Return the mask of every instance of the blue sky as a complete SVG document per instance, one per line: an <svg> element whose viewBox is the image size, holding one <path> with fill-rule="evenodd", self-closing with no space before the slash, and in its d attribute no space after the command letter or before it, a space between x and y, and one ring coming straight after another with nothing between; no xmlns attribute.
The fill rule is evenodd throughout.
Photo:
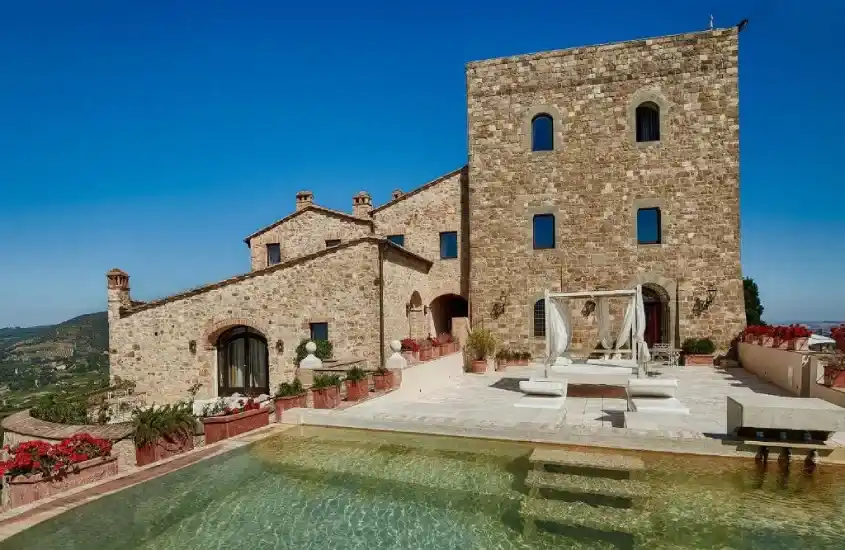
<svg viewBox="0 0 845 550"><path fill-rule="evenodd" d="M0 2L0 281L0 326L50 323L105 307L105 271L118 266L131 274L134 298L151 299L248 270L248 251L241 238L292 210L296 190L310 188L320 204L347 210L354 192L365 188L382 204L394 187L409 189L466 163L464 63L470 60L704 29L712 12L719 27L751 19L740 45L740 73L743 267L760 284L767 320L845 318L843 178L837 167L844 150L842 7L835 2L764 1L574 2L429 1L402 5L396 2L160 1Z"/></svg>

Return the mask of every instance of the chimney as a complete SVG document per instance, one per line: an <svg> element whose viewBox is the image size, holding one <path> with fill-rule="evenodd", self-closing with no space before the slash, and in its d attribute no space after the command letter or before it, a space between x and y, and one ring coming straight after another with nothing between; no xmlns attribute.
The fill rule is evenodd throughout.
<svg viewBox="0 0 845 550"><path fill-rule="evenodd" d="M404 194L402 190L400 189L396 189L392 191L392 200L395 200L399 198Z"/></svg>
<svg viewBox="0 0 845 550"><path fill-rule="evenodd" d="M372 209L372 203L371 196L366 191L362 191L353 196L353 216L363 218L368 218L369 214Z"/></svg>
<svg viewBox="0 0 845 550"><path fill-rule="evenodd" d="M109 321L120 319L120 307L129 307L131 304L129 282L129 275L120 269L114 268L107 272L108 317Z"/></svg>
<svg viewBox="0 0 845 550"><path fill-rule="evenodd" d="M309 191L301 191L296 194L296 210L298 211L309 206L313 205L313 193Z"/></svg>

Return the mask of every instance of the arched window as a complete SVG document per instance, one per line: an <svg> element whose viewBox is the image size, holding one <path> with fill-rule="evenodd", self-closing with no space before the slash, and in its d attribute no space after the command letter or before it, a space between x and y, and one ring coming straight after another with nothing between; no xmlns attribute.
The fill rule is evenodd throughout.
<svg viewBox="0 0 845 550"><path fill-rule="evenodd" d="M550 151L554 150L554 124L552 116L544 112L533 117L531 122L532 142L532 151Z"/></svg>
<svg viewBox="0 0 845 550"><path fill-rule="evenodd" d="M660 111L658 105L652 102L646 102L639 105L636 109L635 115L636 121L636 142L651 142L660 140Z"/></svg>
<svg viewBox="0 0 845 550"><path fill-rule="evenodd" d="M534 323L533 332L534 337L546 337L545 299L541 299L535 302L533 310L533 319Z"/></svg>
<svg viewBox="0 0 845 550"><path fill-rule="evenodd" d="M234 393L249 395L269 394L269 383L268 352L266 338L255 330L245 326L237 326L221 334L217 342L218 364L218 396L228 396Z"/></svg>

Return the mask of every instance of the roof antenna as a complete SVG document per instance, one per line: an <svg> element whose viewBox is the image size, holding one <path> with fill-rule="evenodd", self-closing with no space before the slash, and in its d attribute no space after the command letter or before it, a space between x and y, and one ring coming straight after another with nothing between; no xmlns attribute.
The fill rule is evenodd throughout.
<svg viewBox="0 0 845 550"><path fill-rule="evenodd" d="M714 28L714 18L713 14L710 14L709 19L709 30L711 30L711 32Z"/></svg>

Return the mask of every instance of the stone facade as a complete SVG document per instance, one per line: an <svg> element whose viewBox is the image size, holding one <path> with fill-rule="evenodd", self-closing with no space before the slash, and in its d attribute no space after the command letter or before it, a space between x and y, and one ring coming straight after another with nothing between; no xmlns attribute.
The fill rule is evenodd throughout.
<svg viewBox="0 0 845 550"><path fill-rule="evenodd" d="M328 322L335 357L363 357L371 367L379 363L379 247L384 245L382 241L369 237L351 241L298 259L158 301L120 309L125 300L110 300L110 374L137 382L136 389L164 402L187 397L187 391L194 383L202 383L199 397L211 397L217 392L216 349L217 337L226 329L236 326L248 326L257 330L266 338L269 350L269 379L271 389L293 377L295 348L310 332L310 322ZM430 264L414 256L416 269L425 270ZM115 294L128 294L128 290L114 289ZM409 256L406 252L398 251L399 256Z"/></svg>
<svg viewBox="0 0 845 550"><path fill-rule="evenodd" d="M477 62L468 65L470 276L473 323L484 322L506 343L517 345L532 337L533 302L547 289L569 291L628 288L637 283L649 283L665 298L676 317L669 319L665 338L677 344L687 337L712 337L723 347L745 325L739 237L738 35L736 29L725 29ZM633 112L643 100L660 105L661 131L660 141L636 143ZM663 226L662 244L637 244L635 225L637 207L660 206ZM554 147L552 151L531 152L531 119L541 112L554 117ZM542 213L555 214L555 248L533 250L532 217ZM695 299L706 300L708 289L716 289L715 299L707 310L694 311ZM505 303L505 312L497 317L491 314L495 302Z"/></svg>
<svg viewBox="0 0 845 550"><path fill-rule="evenodd" d="M502 345L541 352L544 338L534 336L534 305L546 290L581 291L632 288L639 283L650 292L662 342L678 345L687 337L712 337L723 349L745 323L739 241L738 30L723 29L469 63L466 70L469 164L406 193L396 190L391 201L374 209L368 192L354 194L351 214L318 206L309 191L297 192L295 212L248 237L252 272L146 305L130 299L128 275L116 269L108 273L111 373L137 382L139 389L168 400L184 397L191 384L202 382L201 397L216 393L217 336L233 326L248 326L267 338L271 388L293 376L295 345L309 334L309 322L327 322L336 357L358 356L373 367L383 360L390 339L432 336L449 328L452 319L472 315L471 323L493 329ZM575 347L592 348L597 344L596 313L584 299L571 302ZM645 103L659 111L659 139L640 143L636 133L637 107ZM639 208L660 208L658 245L638 241L636 222ZM555 215L554 247L534 249L532 219L545 213ZM549 150L532 152L532 119L540 114L552 117L553 146ZM455 231L458 236L458 258L441 260L440 234ZM281 264L267 267L268 243L280 243ZM618 327L626 302L612 301L609 313ZM405 235L401 248L384 240L391 235ZM341 245L327 249L327 240L341 240Z"/></svg>
<svg viewBox="0 0 845 550"><path fill-rule="evenodd" d="M273 225L247 238L246 241L250 249L252 271L268 267L267 252L267 245L271 243L279 244L282 262L325 249L327 240L339 240L343 242L372 234L373 226L371 220L358 218L313 205L309 205Z"/></svg>

